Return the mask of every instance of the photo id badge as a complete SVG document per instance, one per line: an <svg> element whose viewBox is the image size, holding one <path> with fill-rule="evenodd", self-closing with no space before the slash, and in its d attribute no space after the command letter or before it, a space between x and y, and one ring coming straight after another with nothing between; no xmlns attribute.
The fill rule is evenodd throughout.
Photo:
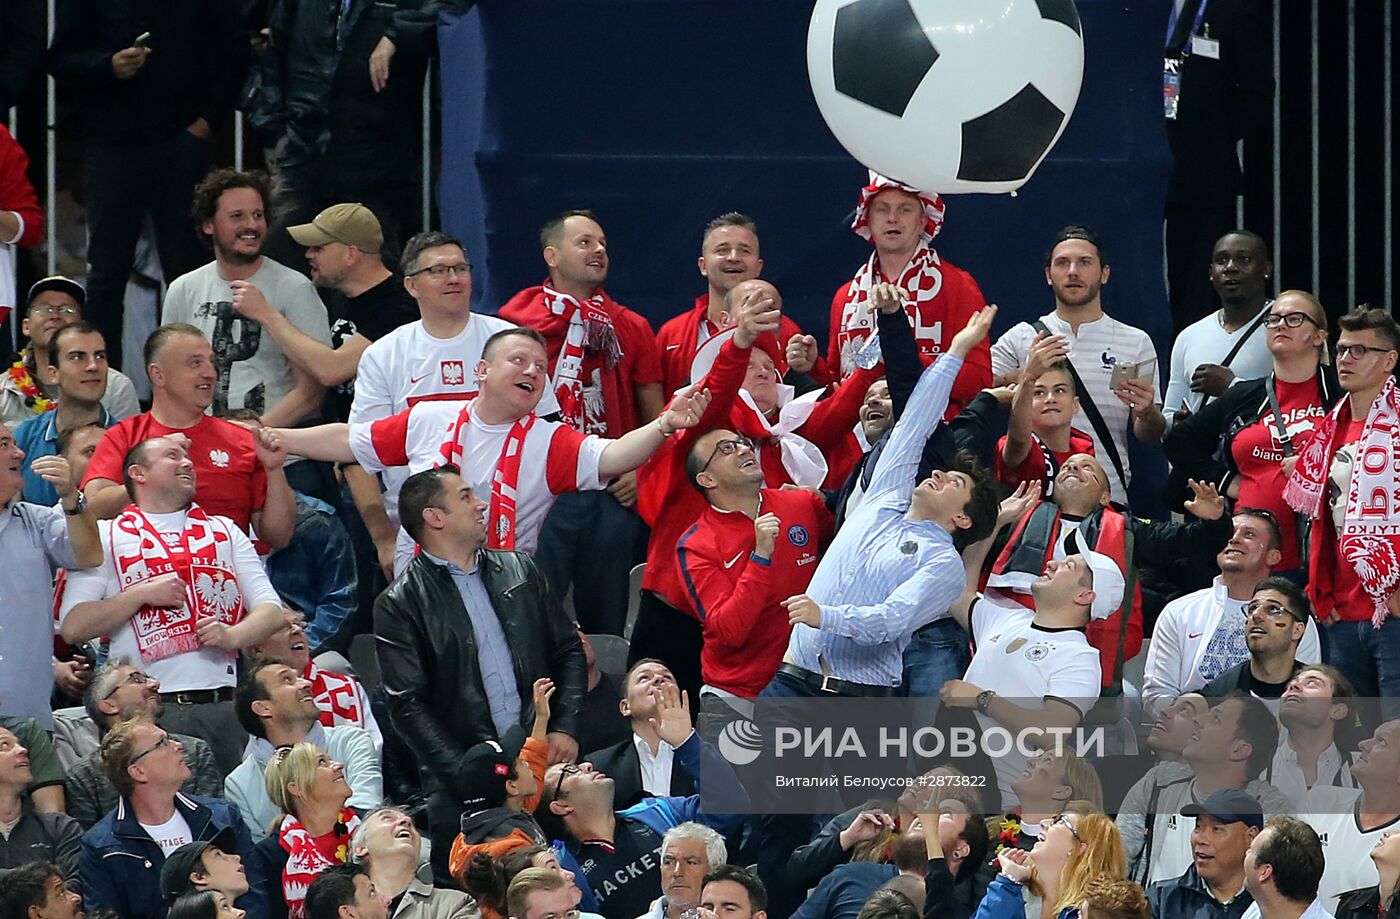
<svg viewBox="0 0 1400 919"><path fill-rule="evenodd" d="M1176 120L1179 107L1180 85L1180 71L1181 59L1172 57L1164 58L1163 83L1163 93L1164 113L1167 120Z"/></svg>
<svg viewBox="0 0 1400 919"><path fill-rule="evenodd" d="M1216 60L1220 60L1220 40L1202 36L1194 36L1189 43L1190 55Z"/></svg>

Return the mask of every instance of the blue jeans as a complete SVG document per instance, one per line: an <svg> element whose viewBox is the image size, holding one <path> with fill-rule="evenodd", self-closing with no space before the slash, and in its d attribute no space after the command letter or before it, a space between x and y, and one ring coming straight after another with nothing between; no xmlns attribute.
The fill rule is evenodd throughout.
<svg viewBox="0 0 1400 919"><path fill-rule="evenodd" d="M1336 623L1323 627L1324 659L1343 674L1352 684L1358 697L1364 699L1380 699L1381 717L1386 720L1400 717L1400 619L1391 616L1385 620L1380 629L1375 629L1369 620Z"/></svg>
<svg viewBox="0 0 1400 919"><path fill-rule="evenodd" d="M952 617L945 617L915 632L903 655L903 679L902 694L908 697L930 699L933 706L932 714L936 715L939 702L939 690L946 681L964 677L971 660L969 635Z"/></svg>

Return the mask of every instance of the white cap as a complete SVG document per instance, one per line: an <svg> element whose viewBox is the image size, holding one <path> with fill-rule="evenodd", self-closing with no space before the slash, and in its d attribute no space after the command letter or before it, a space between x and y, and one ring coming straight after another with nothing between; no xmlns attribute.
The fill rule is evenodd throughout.
<svg viewBox="0 0 1400 919"><path fill-rule="evenodd" d="M1094 579L1093 589L1095 596L1090 610L1091 620L1101 620L1110 617L1122 606L1125 590L1125 583L1123 575L1116 562L1107 556L1090 549L1086 544L1082 530L1076 528L1071 534L1076 554L1081 555L1089 565Z"/></svg>

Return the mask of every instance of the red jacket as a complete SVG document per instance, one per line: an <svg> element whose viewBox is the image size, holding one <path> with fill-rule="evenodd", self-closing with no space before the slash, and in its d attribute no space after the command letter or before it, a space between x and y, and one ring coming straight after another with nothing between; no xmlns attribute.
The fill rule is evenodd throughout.
<svg viewBox="0 0 1400 919"><path fill-rule="evenodd" d="M759 514L773 513L782 521L771 560L760 560L752 554L755 544L754 522L743 513L722 511L711 505L677 543L676 554L688 596L703 625L702 675L705 683L746 698L756 697L776 672L786 650L791 627L781 601L806 590L815 571L820 553L832 536L835 520L820 497L806 490L763 489Z"/></svg>
<svg viewBox="0 0 1400 919"><path fill-rule="evenodd" d="M708 310L708 293L697 296L694 308L674 317L662 325L655 340L660 353L663 386L668 396L691 382L690 369L699 346L698 325L707 318ZM779 354L784 354L787 343L793 335L803 334L797 323L782 315L778 335L780 345ZM825 381L830 375L825 366L825 361L819 359L818 365L813 371L813 376L820 376Z"/></svg>
<svg viewBox="0 0 1400 919"><path fill-rule="evenodd" d="M583 366L583 382L586 388L594 370L600 371L607 425L606 437L617 438L638 427L643 420L638 413L635 386L660 382L661 377L656 340L650 325L644 317L612 300L606 293L602 293L605 308L612 320L623 354L616 367L609 370L596 353L585 350ZM555 314L544 305L543 287L531 287L518 292L498 313L501 318L539 331L546 338L551 378L564 343L569 323L564 316Z"/></svg>
<svg viewBox="0 0 1400 919"><path fill-rule="evenodd" d="M43 213L34 189L27 177L29 161L23 149L4 126L0 126L0 210L13 211L20 215L25 225L16 244L20 246L33 246L42 241L44 233Z"/></svg>
<svg viewBox="0 0 1400 919"><path fill-rule="evenodd" d="M921 360L927 367L937 355L947 351L954 336L964 327L971 316L986 305L985 298L971 274L942 259L939 266L943 276L942 285L936 297L915 315L916 308L912 303L908 308ZM985 338L967 355L952 390L944 420L951 420L984 389L992 384L990 340ZM849 297L852 280L837 290L832 300L828 355L823 377L818 377L818 368L811 374L821 382L831 382L841 371L841 353L839 337L843 309Z"/></svg>

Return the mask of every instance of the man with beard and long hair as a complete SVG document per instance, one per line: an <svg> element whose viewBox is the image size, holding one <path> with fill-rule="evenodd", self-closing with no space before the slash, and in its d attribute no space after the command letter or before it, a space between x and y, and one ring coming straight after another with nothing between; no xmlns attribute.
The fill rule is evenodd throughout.
<svg viewBox="0 0 1400 919"><path fill-rule="evenodd" d="M269 231L266 205L271 193L267 175L220 168L209 174L194 190L193 216L201 236L213 250L214 261L181 276L171 283L163 310L164 323L186 322L200 329L213 345L218 381L212 408L216 416L241 407L257 412L268 426L290 426L319 411L324 388L313 376L291 362L272 335L263 335L262 325L235 312L234 305L251 301L260 307L264 300L302 331L328 347L331 341L326 309L306 276L261 254Z"/></svg>
<svg viewBox="0 0 1400 919"><path fill-rule="evenodd" d="M1009 330L991 347L992 370L999 384L1018 381L1033 343L1047 338L1056 346L1046 356L1049 362L1066 359L1077 376L1076 391L1081 403L1072 424L1093 436L1096 456L1104 458L1114 501L1124 502L1131 473L1127 447L1127 429L1130 423L1138 440L1157 443L1165 429L1156 352L1149 335L1104 313L1101 293L1111 274L1100 240L1089 227L1067 226L1058 233L1046 258L1045 277L1055 297L1055 309L1032 323L1021 322ZM1117 387L1112 386L1114 368L1120 364L1135 365L1136 371Z"/></svg>

